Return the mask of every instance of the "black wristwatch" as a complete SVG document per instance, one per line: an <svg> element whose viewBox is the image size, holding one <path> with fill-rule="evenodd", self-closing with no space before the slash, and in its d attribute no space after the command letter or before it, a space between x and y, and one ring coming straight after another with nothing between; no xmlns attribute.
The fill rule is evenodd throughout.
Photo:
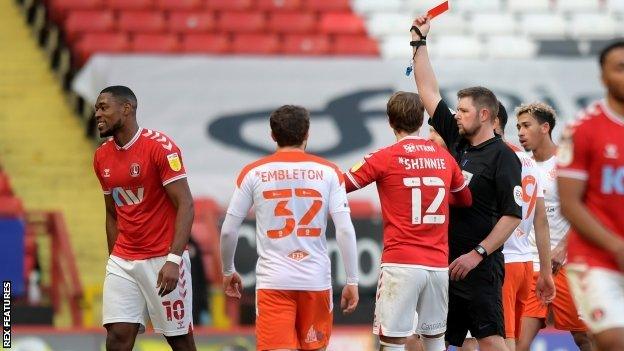
<svg viewBox="0 0 624 351"><path fill-rule="evenodd" d="M474 249L477 253L483 257L483 259L487 258L488 254L487 250L482 246L481 245L477 245Z"/></svg>

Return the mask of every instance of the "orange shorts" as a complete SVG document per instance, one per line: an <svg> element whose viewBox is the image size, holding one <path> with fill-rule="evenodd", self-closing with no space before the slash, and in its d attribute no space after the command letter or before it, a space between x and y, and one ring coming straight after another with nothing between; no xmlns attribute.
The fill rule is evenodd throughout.
<svg viewBox="0 0 624 351"><path fill-rule="evenodd" d="M331 289L322 291L304 291L259 289L256 293L256 328L257 350L267 350L284 348L306 350L327 347L331 333L333 318L332 312L333 306Z"/></svg>
<svg viewBox="0 0 624 351"><path fill-rule="evenodd" d="M514 262L505 264L505 277L502 292L502 297L505 327L505 337L515 339L519 338L520 332L520 321L529 295L531 282L533 278L533 261L529 262Z"/></svg>
<svg viewBox="0 0 624 351"><path fill-rule="evenodd" d="M523 317L529 317L541 319L545 321L549 310L553 313L554 325L555 329L577 332L584 332L588 330L585 324L579 319L579 315L572 298L567 279L567 273L564 266L553 277L556 290L556 295L554 301L547 306L538 300L535 292L537 279L539 275L539 271L534 273L531 289L526 307L523 313Z"/></svg>

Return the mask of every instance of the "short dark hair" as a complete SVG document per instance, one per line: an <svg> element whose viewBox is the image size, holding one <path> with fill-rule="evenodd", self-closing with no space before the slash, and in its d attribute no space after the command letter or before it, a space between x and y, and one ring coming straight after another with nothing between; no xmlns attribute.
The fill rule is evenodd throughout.
<svg viewBox="0 0 624 351"><path fill-rule="evenodd" d="M503 104L499 101L498 104L498 111L497 116L499 120L499 124L501 125L501 129L504 131L505 128L508 121L508 115L506 109Z"/></svg>
<svg viewBox="0 0 624 351"><path fill-rule="evenodd" d="M114 86L110 86L103 89L100 94L106 93L110 94L121 103L130 103L134 110L136 111L137 107L137 100L136 96L131 89L125 86L116 85Z"/></svg>
<svg viewBox="0 0 624 351"><path fill-rule="evenodd" d="M485 108L490 112L492 122L498 115L498 109L499 103L494 93L490 90L484 87L478 86L463 89L458 91L457 95L459 99L466 97L472 97L474 106L479 110Z"/></svg>
<svg viewBox="0 0 624 351"><path fill-rule="evenodd" d="M422 126L424 115L424 107L419 95L411 92L398 91L391 96L387 104L387 113L391 127L396 130L411 133L416 132Z"/></svg>
<svg viewBox="0 0 624 351"><path fill-rule="evenodd" d="M550 128L549 131L549 135L552 140L552 132L556 124L556 112L552 107L547 104L540 102L533 102L535 103L523 104L516 109L516 117L518 117L522 114L526 113L530 115L536 119L540 125L548 122Z"/></svg>
<svg viewBox="0 0 624 351"><path fill-rule="evenodd" d="M606 58L611 51L620 48L624 48L624 39L619 39L612 42L600 51L599 61L601 68L604 68L604 63L605 65Z"/></svg>
<svg viewBox="0 0 624 351"><path fill-rule="evenodd" d="M292 146L298 146L303 144L309 129L310 121L309 113L304 107L293 105L283 105L271 113L270 118L270 128L279 147Z"/></svg>

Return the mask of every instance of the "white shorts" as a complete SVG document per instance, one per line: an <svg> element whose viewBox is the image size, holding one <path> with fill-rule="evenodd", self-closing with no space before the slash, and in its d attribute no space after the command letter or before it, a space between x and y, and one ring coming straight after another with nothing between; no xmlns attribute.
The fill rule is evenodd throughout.
<svg viewBox="0 0 624 351"><path fill-rule="evenodd" d="M111 255L107 264L103 290L103 325L114 323L140 323L140 333L145 332L146 320L148 314L155 331L166 336L186 335L192 327L192 287L189 255L185 250L179 270L180 274L177 287L170 293L163 297L158 296L157 281L158 275L166 260L166 256L158 257L142 260L127 260Z"/></svg>
<svg viewBox="0 0 624 351"><path fill-rule="evenodd" d="M581 315L583 320L590 330L595 334L611 329L618 328L624 328L624 274L620 272L607 269L575 264L568 264L567 266L569 284L578 310Z"/></svg>
<svg viewBox="0 0 624 351"><path fill-rule="evenodd" d="M415 333L423 335L434 335L446 332L446 326L448 306L448 270L429 270L420 266L382 266L378 282L373 329L373 334L391 337L406 337Z"/></svg>

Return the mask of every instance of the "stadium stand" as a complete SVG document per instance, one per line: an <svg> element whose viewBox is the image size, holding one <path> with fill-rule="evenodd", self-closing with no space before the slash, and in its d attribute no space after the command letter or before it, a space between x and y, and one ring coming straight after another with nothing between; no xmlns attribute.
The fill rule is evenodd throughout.
<svg viewBox="0 0 624 351"><path fill-rule="evenodd" d="M2 126L3 135L0 139L0 152L5 172L10 176L13 189L28 211L59 211L63 214L68 232L72 234L69 239L75 251L82 282L89 284L101 284L100 278L106 257L106 245L102 225L104 218L100 188L92 174L93 142L84 136L84 127L74 116L64 94L46 60L13 2L0 2L0 40L4 43L0 48L0 55L3 59L3 82L0 86L0 103L3 107ZM62 256L61 251L42 253L41 262L47 262L51 255ZM14 210L20 206L14 201ZM2 199L0 204L11 203Z"/></svg>
<svg viewBox="0 0 624 351"><path fill-rule="evenodd" d="M181 1L165 0L116 0L105 2L98 0L49 0L48 17L61 28L62 39L73 53L73 67L79 67L95 52L194 53L249 55L340 55L381 56L385 58L404 58L410 49L399 48L407 43L397 39L405 32L412 18L437 4L438 0L411 1L405 0L374 1L370 0L188 0ZM591 41L604 39L624 30L624 5L618 0L476 0L472 1L451 1L451 12L435 19L435 35L430 41L430 45L453 42L445 36L465 36L471 44L478 40L477 48L466 53L466 58L479 57L533 57L537 55L567 55L573 53L589 54L583 47L593 48ZM520 43L528 52L505 55L493 47L494 43L502 43L501 37L508 38L511 43ZM553 40L564 41L581 49L565 48L561 50L540 49ZM101 47L90 44L95 33L110 36ZM140 33L163 34L153 42L144 44L138 41L151 37L140 36L133 38ZM463 55L455 50L443 50L435 56L454 58ZM341 35L357 35L357 43L364 43L365 47L358 49ZM206 36L196 37L189 34L201 34ZM307 34L303 38L295 34ZM259 39L252 43L249 38ZM256 35L251 37L242 34Z"/></svg>

